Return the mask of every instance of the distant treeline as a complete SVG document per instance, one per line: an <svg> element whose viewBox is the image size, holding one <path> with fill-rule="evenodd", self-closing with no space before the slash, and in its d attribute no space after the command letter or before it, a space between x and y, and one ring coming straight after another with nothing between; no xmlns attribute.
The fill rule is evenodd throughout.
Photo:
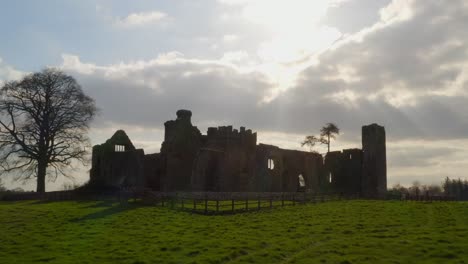
<svg viewBox="0 0 468 264"><path fill-rule="evenodd" d="M462 181L459 177L459 179L450 179L447 177L444 182L443 185L444 193L449 196L452 196L459 200L468 200L468 181L466 180Z"/></svg>
<svg viewBox="0 0 468 264"><path fill-rule="evenodd" d="M433 185L423 185L418 182L413 182L412 187L407 187L397 184L388 190L389 196L413 196L441 196L452 197L456 200L468 200L468 181L459 179L450 179L447 176L441 185L431 184Z"/></svg>

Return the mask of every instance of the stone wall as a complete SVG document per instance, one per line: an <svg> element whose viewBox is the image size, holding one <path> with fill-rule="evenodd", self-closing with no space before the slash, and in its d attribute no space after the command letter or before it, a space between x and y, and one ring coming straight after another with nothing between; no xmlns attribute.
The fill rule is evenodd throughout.
<svg viewBox="0 0 468 264"><path fill-rule="evenodd" d="M256 154L256 175L254 176L255 182L255 191L282 192L309 191L318 192L320 178L324 171L323 160L321 154L294 150L285 150L272 145L258 144ZM300 185L300 177L302 177L304 185Z"/></svg>
<svg viewBox="0 0 468 264"><path fill-rule="evenodd" d="M146 184L145 186L155 190L160 190L161 188L161 177L164 173L164 164L162 160L161 155L160 153L157 153L153 154L148 154L144 156L144 173L146 180Z"/></svg>
<svg viewBox="0 0 468 264"><path fill-rule="evenodd" d="M363 154L361 149L346 149L342 151L343 155L343 162L342 164L344 177L341 185L338 191L347 194L356 194L361 193L361 182L362 172L363 158Z"/></svg>
<svg viewBox="0 0 468 264"><path fill-rule="evenodd" d="M251 183L249 180L254 173L253 168L256 143L256 133L241 127L240 130L234 129L230 126L225 127L209 128L207 134L203 139L203 144L194 163L194 170L192 174L192 189L202 191L243 191L251 189Z"/></svg>
<svg viewBox="0 0 468 264"><path fill-rule="evenodd" d="M323 171L323 160L321 155L307 152L281 149L275 146L262 144L256 145L256 134L243 128L239 131L230 127L221 127L217 128L209 128L205 144L200 149L199 155L195 161L192 177L192 189L198 191L217 191L230 192L235 191L268 192L297 191L301 190L318 191L318 184L320 175ZM299 185L299 175L303 178L304 186Z"/></svg>
<svg viewBox="0 0 468 264"><path fill-rule="evenodd" d="M143 150L137 150L123 130L118 131L103 144L94 146L90 176L90 182L96 186L142 186L163 191L207 191L230 192L288 192L305 191L317 193L332 192L346 194L361 194L366 197L382 197L386 191L386 167L385 132L383 127L374 124L362 127L362 139L363 149L348 149L326 153L325 158L317 153L284 149L271 145L257 144L257 134L242 127L238 130L229 126L209 127L206 135L202 135L196 126L191 123L191 112L187 110L178 110L177 119L165 122L165 137L160 153L145 155Z"/></svg>
<svg viewBox="0 0 468 264"><path fill-rule="evenodd" d="M335 151L327 153L325 157L325 163L326 173L321 183L322 189L327 191L345 194L357 194L361 192L362 159L362 149L346 149L342 151Z"/></svg>
<svg viewBox="0 0 468 264"><path fill-rule="evenodd" d="M118 130L112 137L103 144L94 146L92 152L92 167L90 171L90 185L95 187L116 188L123 186L134 186L141 187L145 186L144 159L144 151L141 149L135 149L135 148L130 140L123 130Z"/></svg>

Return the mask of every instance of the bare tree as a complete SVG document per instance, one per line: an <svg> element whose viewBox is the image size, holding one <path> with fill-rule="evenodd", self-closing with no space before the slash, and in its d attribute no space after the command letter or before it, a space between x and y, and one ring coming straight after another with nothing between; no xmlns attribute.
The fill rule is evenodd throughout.
<svg viewBox="0 0 468 264"><path fill-rule="evenodd" d="M0 168L3 172L14 173L17 179L25 179L37 178L37 192L45 192L45 186L46 174L55 179L60 175L65 175L64 169L71 165L72 160L85 162L86 146L89 146L89 140L86 134L90 123L97 110L94 100L86 95L74 78L56 69L46 69L40 72L31 74L18 81L7 82L1 89L0 108ZM53 167L52 173L47 173L47 167Z"/></svg>
<svg viewBox="0 0 468 264"><path fill-rule="evenodd" d="M331 139L335 139L336 138L335 135L339 135L340 131L338 127L333 123L328 123L323 127L321 128L320 132L320 141L322 144L326 144L328 147L328 152L330 152L330 143Z"/></svg>
<svg viewBox="0 0 468 264"><path fill-rule="evenodd" d="M313 135L310 135L305 137L304 141L301 142L301 147L307 146L309 147L309 151L312 152L313 147L318 143L320 142L320 139Z"/></svg>
<svg viewBox="0 0 468 264"><path fill-rule="evenodd" d="M411 195L419 196L421 193L421 183L419 181L415 181L411 184L413 185L408 189Z"/></svg>

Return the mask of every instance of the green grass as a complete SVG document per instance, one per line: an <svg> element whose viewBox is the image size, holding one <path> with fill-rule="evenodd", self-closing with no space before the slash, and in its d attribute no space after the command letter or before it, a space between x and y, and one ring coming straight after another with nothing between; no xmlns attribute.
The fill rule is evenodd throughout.
<svg viewBox="0 0 468 264"><path fill-rule="evenodd" d="M50 203L28 202L0 202L0 263L468 263L468 203L457 202L431 203L389 201L337 201L296 206L232 215L207 216L171 210L167 208L144 206L130 203L127 207L99 202L56 202Z"/></svg>

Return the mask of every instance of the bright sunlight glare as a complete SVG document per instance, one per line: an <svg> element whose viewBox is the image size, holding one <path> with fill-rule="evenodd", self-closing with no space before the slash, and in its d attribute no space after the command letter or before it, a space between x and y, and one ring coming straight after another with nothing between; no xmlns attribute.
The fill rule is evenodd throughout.
<svg viewBox="0 0 468 264"><path fill-rule="evenodd" d="M336 29L322 24L321 22L325 17L329 7L339 4L345 0L323 0L319 1L303 0L293 0L289 1L279 0L220 0L221 2L231 5L242 5L241 14L242 18L263 28L268 34L269 38L260 43L257 49L257 57L261 62L256 68L268 75L275 84L276 87L269 96L266 96L264 101L267 102L276 97L280 92L285 90L294 85L298 74L305 68L310 66L311 58L312 58L329 47L343 35Z"/></svg>

